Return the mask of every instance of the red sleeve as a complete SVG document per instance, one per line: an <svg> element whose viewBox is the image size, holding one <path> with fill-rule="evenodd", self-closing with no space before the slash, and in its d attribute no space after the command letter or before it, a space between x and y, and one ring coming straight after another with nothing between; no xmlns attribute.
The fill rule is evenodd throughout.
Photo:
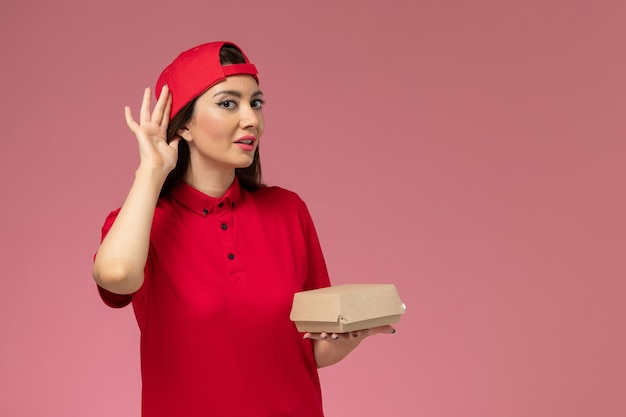
<svg viewBox="0 0 626 417"><path fill-rule="evenodd" d="M97 286L98 291L101 298L106 305L113 308L121 308L126 306L130 303L132 299L132 295L126 294L116 294L105 289L99 286ZM119 213L120 209L119 209L112 212L108 215L102 228L102 232L101 241L103 240L112 226L116 218ZM94 257L95 260L95 254Z"/></svg>
<svg viewBox="0 0 626 417"><path fill-rule="evenodd" d="M308 265L307 270L307 275L303 290L308 290L326 287L330 286L330 281L325 261L317 233L309 211L304 201L300 199L300 219L307 244L307 261Z"/></svg>

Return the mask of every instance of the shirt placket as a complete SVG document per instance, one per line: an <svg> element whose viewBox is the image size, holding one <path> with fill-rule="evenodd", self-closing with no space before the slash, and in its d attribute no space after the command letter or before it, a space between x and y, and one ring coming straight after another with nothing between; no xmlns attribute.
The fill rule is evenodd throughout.
<svg viewBox="0 0 626 417"><path fill-rule="evenodd" d="M227 264L227 268L231 282L235 286L242 286L246 284L243 274L243 269L242 256L236 244L233 216L235 208L235 204L228 199L224 199L217 204L215 208L216 212L216 218L218 231L223 250L223 254Z"/></svg>

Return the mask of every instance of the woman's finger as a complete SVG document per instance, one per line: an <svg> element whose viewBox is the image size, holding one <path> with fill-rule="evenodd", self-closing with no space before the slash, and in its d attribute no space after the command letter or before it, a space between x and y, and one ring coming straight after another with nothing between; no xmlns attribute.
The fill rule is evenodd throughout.
<svg viewBox="0 0 626 417"><path fill-rule="evenodd" d="M170 96L168 86L164 85L162 88L161 93L158 99L151 117L151 121L159 125L161 125L167 105Z"/></svg>
<svg viewBox="0 0 626 417"><path fill-rule="evenodd" d="M125 106L125 117L127 125L133 133L134 132L135 132L138 127L138 125L133 118L131 110L129 106Z"/></svg>
<svg viewBox="0 0 626 417"><path fill-rule="evenodd" d="M145 122L150 121L150 109L151 95L151 91L149 87L145 88L140 111L140 123L144 123Z"/></svg>
<svg viewBox="0 0 626 417"><path fill-rule="evenodd" d="M381 326L368 329L368 331L370 335L379 334L394 334L396 331L394 327L390 325L384 325L386 326Z"/></svg>
<svg viewBox="0 0 626 417"><path fill-rule="evenodd" d="M162 120L160 124L160 126L163 130L167 131L167 129L169 122L170 115L172 104L172 97L170 93L168 91L166 105L163 114Z"/></svg>

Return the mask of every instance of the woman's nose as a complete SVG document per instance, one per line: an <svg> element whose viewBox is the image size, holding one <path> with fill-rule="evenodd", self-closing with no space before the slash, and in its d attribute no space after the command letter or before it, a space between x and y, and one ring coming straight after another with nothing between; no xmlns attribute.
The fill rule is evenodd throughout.
<svg viewBox="0 0 626 417"><path fill-rule="evenodd" d="M259 124L260 119L259 115L256 110L249 105L240 107L241 113L240 126L245 129L246 128L257 128Z"/></svg>

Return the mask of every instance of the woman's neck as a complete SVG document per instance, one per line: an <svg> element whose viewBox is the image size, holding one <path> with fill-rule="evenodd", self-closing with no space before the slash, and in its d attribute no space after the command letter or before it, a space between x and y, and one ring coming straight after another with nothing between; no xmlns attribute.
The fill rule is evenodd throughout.
<svg viewBox="0 0 626 417"><path fill-rule="evenodd" d="M212 197L218 198L223 196L232 184L235 177L235 168L225 170L211 169L194 169L192 164L186 176L186 182L194 188Z"/></svg>

